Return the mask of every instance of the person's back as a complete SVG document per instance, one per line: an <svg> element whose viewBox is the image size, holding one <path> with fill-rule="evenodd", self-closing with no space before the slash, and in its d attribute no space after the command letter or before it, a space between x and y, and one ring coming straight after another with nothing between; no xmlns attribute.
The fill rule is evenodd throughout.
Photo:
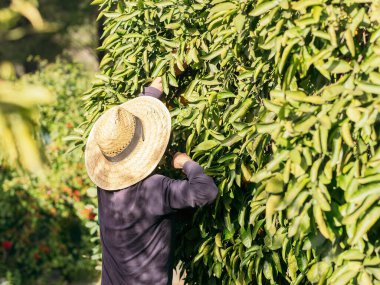
<svg viewBox="0 0 380 285"><path fill-rule="evenodd" d="M172 213L182 208L202 206L213 201L217 195L218 191L212 179L204 174L202 168L193 161L185 163L184 170L190 180L174 180L161 175L153 175L134 185L119 191L105 191L98 188L99 208L99 216L103 249L103 263L102 284L130 284L134 285L145 284L153 284L162 285L171 284L172 260L171 254L172 236Z"/></svg>
<svg viewBox="0 0 380 285"><path fill-rule="evenodd" d="M106 111L93 126L86 145L85 158L87 172L92 181L98 186L99 220L102 245L102 285L114 284L139 285L170 285L172 273L172 216L178 210L191 207L201 207L215 200L218 190L212 178L204 174L203 168L184 153L175 153L173 160L173 166L178 169L182 169L187 176L187 180L176 180L157 174L147 177L154 170L165 151L170 135L170 115L166 107L158 100L163 92L160 80L155 80L151 87L146 88L139 98L133 99L119 106Z"/></svg>

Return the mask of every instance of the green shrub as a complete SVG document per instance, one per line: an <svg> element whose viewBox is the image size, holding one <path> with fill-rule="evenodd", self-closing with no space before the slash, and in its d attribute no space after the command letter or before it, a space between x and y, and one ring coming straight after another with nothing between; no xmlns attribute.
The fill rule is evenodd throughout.
<svg viewBox="0 0 380 285"><path fill-rule="evenodd" d="M185 151L203 166L218 184L220 194L213 208L197 210L190 224L183 222L175 257L182 260L188 284L374 284L380 282L379 231L380 165L379 126L380 88L380 44L379 3L375 1L342 1L306 0L290 2L286 0L260 1L188 0L174 1L127 1L95 0L105 21L102 50L106 52L100 66L102 72L84 99L89 123L84 134L85 139L93 122L104 110L135 96L154 77L162 75L167 106L171 110L174 134L170 147Z"/></svg>
<svg viewBox="0 0 380 285"><path fill-rule="evenodd" d="M0 195L0 278L11 279L11 285L24 284L62 284L76 280L93 280L98 274L94 269L96 262L90 259L97 242L92 238L92 234L86 226L96 220L95 197L88 197L87 192L90 186L80 152L66 153L76 146L70 146L70 136L83 121L79 97L88 87L90 74L78 65L59 61L49 65L44 64L37 73L25 76L19 80L33 86L37 84L43 86L56 97L56 103L50 107L44 106L40 108L39 117L34 119L40 124L42 142L44 140L44 157L49 169L45 169L45 177L29 176L18 170L3 168L0 175L1 182Z"/></svg>

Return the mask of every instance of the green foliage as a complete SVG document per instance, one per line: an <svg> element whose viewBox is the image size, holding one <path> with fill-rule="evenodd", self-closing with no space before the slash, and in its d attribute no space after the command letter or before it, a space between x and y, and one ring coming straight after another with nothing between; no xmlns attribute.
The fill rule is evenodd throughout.
<svg viewBox="0 0 380 285"><path fill-rule="evenodd" d="M53 103L53 98L49 92L44 88L37 85L25 84L15 81L15 69L11 62L5 61L1 56L0 61L0 133L2 137L0 144L1 149L0 156L0 162L3 167L10 167L20 166L34 173L41 173L43 164L39 153L40 149L39 141L35 139L36 134L35 131L37 123L35 118L38 114L37 107L39 105ZM34 4L18 0L13 0L9 5L0 7L0 43L3 47L4 42L21 38L26 35L26 31L32 32L42 32L45 24L38 10ZM27 19L29 24L25 25L20 24L21 19Z"/></svg>
<svg viewBox="0 0 380 285"><path fill-rule="evenodd" d="M96 263L90 259L94 245L98 243L98 238L93 239L92 234L86 226L87 223L96 221L97 212L95 207L96 197L87 194L90 183L85 170L80 151L67 153L72 147L67 139L83 121L79 96L88 88L90 75L80 66L59 61L50 65L43 64L40 71L34 74L25 76L19 80L24 84L40 85L56 96L56 103L49 107L45 106L40 108L38 120L40 125L42 142L44 142L44 158L49 167L45 172L45 177L28 176L19 170L2 168L0 179L0 242L2 246L0 250L0 278L6 277L13 284L65 284L66 281L95 279L97 274L94 270Z"/></svg>
<svg viewBox="0 0 380 285"><path fill-rule="evenodd" d="M376 284L380 282L379 258L380 176L379 114L380 100L380 30L378 1L344 1L304 0L290 2L286 0L264 1L185 0L181 1L125 1L95 0L105 21L102 50L106 53L100 64L102 72L84 99L88 122L83 137L84 141L95 119L108 108L135 96L152 78L162 75L167 106L171 110L174 133L170 148L184 150L202 165L218 184L220 194L214 206L197 211L190 223L183 221L175 256L182 260L188 284Z"/></svg>
<svg viewBox="0 0 380 285"><path fill-rule="evenodd" d="M80 3L74 0L62 1L40 0L31 1L17 0L3 1L0 5L0 44L2 48L0 54L0 133L2 137L0 144L0 164L7 167L21 167L31 172L42 173L43 163L40 156L41 144L38 138L38 122L35 118L39 116L36 106L54 103L54 97L45 89L38 85L23 84L16 80L16 69L18 76L23 73L23 64L29 69L33 64L27 61L27 57L38 54L45 58L53 58L65 48L72 47L78 48L87 45L91 46L96 29L92 28L94 26L88 24L94 17L85 1ZM78 29L79 24L87 24L80 28L88 30L80 33L80 39L74 39L74 36L70 37L66 34L76 34L74 28ZM85 56L81 57L91 63L91 56ZM72 51L68 51L73 57L77 56Z"/></svg>
<svg viewBox="0 0 380 285"><path fill-rule="evenodd" d="M38 105L51 104L54 99L47 89L37 85L25 84L19 82L3 81L0 80L0 111L0 131L2 138L0 145L1 149L0 158L1 165L9 167L21 166L29 171L41 174L43 163L40 156L40 141L36 140L36 135L35 130L38 123L35 119L38 114Z"/></svg>
<svg viewBox="0 0 380 285"><path fill-rule="evenodd" d="M85 47L94 48L96 35L96 25L94 25L96 15L94 9L88 5L88 0L81 1L71 0L62 1L56 0L36 0L32 1L18 0L10 0L0 5L0 44L2 47L0 54L0 62L4 61L8 61L19 66L24 65L28 71L34 68L33 64L25 60L31 55L38 55L45 59L54 60L56 56L61 55L69 50L69 56L73 56L72 52L74 48L83 52ZM18 73L22 72L18 66Z"/></svg>

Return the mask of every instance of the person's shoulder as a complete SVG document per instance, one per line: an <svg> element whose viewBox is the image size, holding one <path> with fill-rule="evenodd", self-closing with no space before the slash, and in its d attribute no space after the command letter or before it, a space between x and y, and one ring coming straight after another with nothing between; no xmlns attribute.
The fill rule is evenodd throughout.
<svg viewBox="0 0 380 285"><path fill-rule="evenodd" d="M144 193L146 193L148 200L155 199L153 198L161 195L163 190L166 189L166 185L167 183L165 182L166 176L158 174L154 174L154 175L149 176L142 181L142 183L141 188Z"/></svg>
<svg viewBox="0 0 380 285"><path fill-rule="evenodd" d="M144 180L157 180L165 178L166 176L159 174L153 174L149 176Z"/></svg>
<svg viewBox="0 0 380 285"><path fill-rule="evenodd" d="M162 182L166 177L166 176L159 174L152 174L154 175L149 176L143 180L143 184L146 185L157 184L162 183Z"/></svg>

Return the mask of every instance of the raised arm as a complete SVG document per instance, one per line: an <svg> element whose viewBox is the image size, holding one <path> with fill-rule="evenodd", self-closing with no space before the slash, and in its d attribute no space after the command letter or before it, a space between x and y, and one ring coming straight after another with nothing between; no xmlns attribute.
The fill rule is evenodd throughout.
<svg viewBox="0 0 380 285"><path fill-rule="evenodd" d="M218 189L213 180L213 179L205 174L203 168L197 163L189 158L176 163L176 156L178 162L178 156L187 157L186 154L177 153L174 158L173 166L177 168L183 168L184 173L187 175L188 180L176 180L164 177L162 181L164 212L169 213L174 210L189 208L200 207L213 202L216 198L218 193Z"/></svg>
<svg viewBox="0 0 380 285"><path fill-rule="evenodd" d="M150 208L156 214L160 215L169 213L179 209L199 207L212 203L216 198L218 193L218 189L212 178L204 174L203 168L184 153L177 152L173 158L173 168L182 169L187 176L188 180L176 180L161 175L155 176L155 180L150 180L145 183L150 183L155 184L156 190L155 192L149 194L149 200L153 203ZM158 99L161 97L163 89L161 77L159 77L154 80L150 86L144 88L144 92L139 95L141 96L152 96Z"/></svg>
<svg viewBox="0 0 380 285"><path fill-rule="evenodd" d="M144 87L144 91L143 92L138 95L140 96L151 96L155 98L160 99L162 95L163 89L162 85L162 81L161 77L159 77L155 79L154 80L149 87Z"/></svg>

